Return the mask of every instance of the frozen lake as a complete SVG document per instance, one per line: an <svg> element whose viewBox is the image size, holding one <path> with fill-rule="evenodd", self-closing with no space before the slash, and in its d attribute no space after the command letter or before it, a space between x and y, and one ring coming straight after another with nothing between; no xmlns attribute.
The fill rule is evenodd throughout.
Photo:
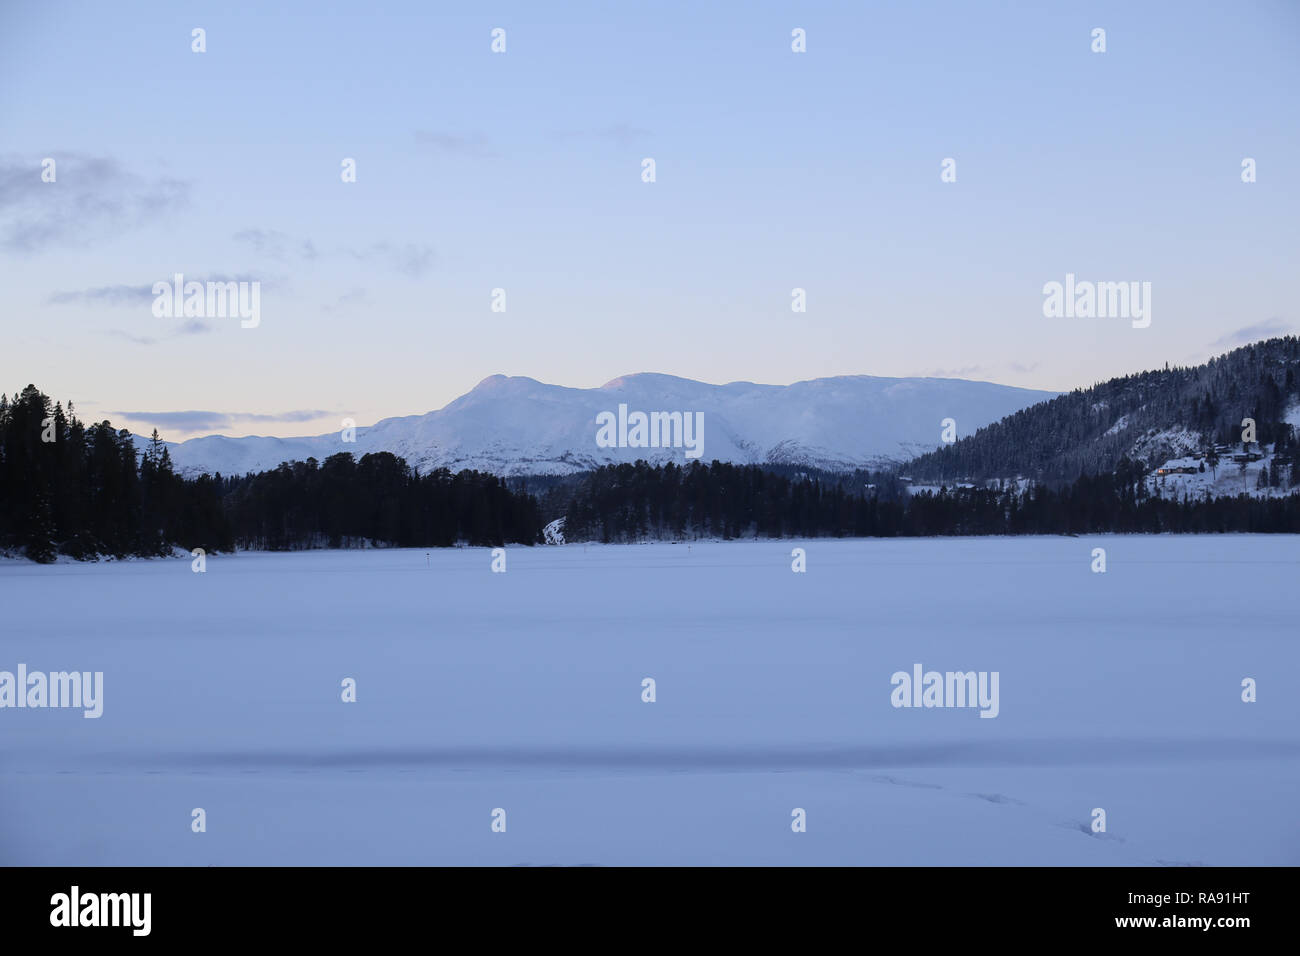
<svg viewBox="0 0 1300 956"><path fill-rule="evenodd" d="M507 573L492 573L489 550L256 553L211 557L200 575L183 559L46 566L0 562L0 671L103 671L103 716L86 720L79 709L0 709L0 864L1105 864L1300 865L1300 539L1288 536L869 540L507 548ZM891 675L923 670L998 673L997 718L970 707L893 707ZM807 549L807 573L791 572L793 547ZM1092 548L1106 549L1107 573L1092 573ZM1242 679L1257 680L1258 701L1242 702ZM206 833L191 832L192 809L206 811ZM793 809L806 810L807 832L791 832ZM1091 831L1093 808L1106 810L1106 833ZM506 810L506 833L492 832L493 809ZM343 679L356 680L356 703L341 700ZM642 679L655 680L655 702L642 702Z"/></svg>

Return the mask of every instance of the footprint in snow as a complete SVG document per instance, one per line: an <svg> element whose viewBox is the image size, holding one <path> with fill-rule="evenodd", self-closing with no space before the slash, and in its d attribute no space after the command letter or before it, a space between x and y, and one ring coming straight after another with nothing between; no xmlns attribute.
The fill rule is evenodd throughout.
<svg viewBox="0 0 1300 956"><path fill-rule="evenodd" d="M1091 822L1071 822L1057 825L1073 830L1077 830L1087 836L1098 839L1104 840L1108 840L1120 843L1126 842L1124 838L1117 835L1104 832L1092 832Z"/></svg>
<svg viewBox="0 0 1300 956"><path fill-rule="evenodd" d="M967 796L984 800L996 804L1011 804L1021 806L1028 806L1022 801L997 793L970 793L965 795Z"/></svg>

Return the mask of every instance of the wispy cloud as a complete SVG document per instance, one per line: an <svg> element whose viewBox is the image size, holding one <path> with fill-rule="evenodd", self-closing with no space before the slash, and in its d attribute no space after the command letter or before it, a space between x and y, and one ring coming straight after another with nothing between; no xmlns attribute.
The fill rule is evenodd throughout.
<svg viewBox="0 0 1300 956"><path fill-rule="evenodd" d="M380 241L363 248L346 250L357 261L369 262L378 261L399 272L411 277L423 276L433 265L433 253L431 248L414 244L397 244L386 241Z"/></svg>
<svg viewBox="0 0 1300 956"><path fill-rule="evenodd" d="M629 146L650 136L651 132L645 129L631 126L627 124L618 123L591 129L558 131L552 134L552 138L559 140L590 140L605 141L621 147Z"/></svg>
<svg viewBox="0 0 1300 956"><path fill-rule="evenodd" d="M442 131L416 130L413 135L417 144L448 154L482 158L496 155L495 151L490 147L488 139L482 134L461 135Z"/></svg>
<svg viewBox="0 0 1300 956"><path fill-rule="evenodd" d="M154 298L151 285L145 286L113 285L85 289L57 292L47 297L46 304L72 304L85 302L102 304L113 307L138 305L151 303Z"/></svg>
<svg viewBox="0 0 1300 956"><path fill-rule="evenodd" d="M418 145L443 154L473 158L487 158L499 156L499 151L483 133L464 134L437 130L420 129L413 132L413 139ZM571 141L606 142L621 147L626 147L646 139L652 135L649 130L624 123L615 123L606 125L581 129L554 130L546 135L550 140L560 142Z"/></svg>
<svg viewBox="0 0 1300 956"><path fill-rule="evenodd" d="M223 412L210 410L156 411L118 411L113 413L116 417L157 427L166 427L182 432L212 432L232 429L241 424L254 423L285 423L308 422L328 417L336 417L339 413L328 410L295 410L278 413L253 413Z"/></svg>
<svg viewBox="0 0 1300 956"><path fill-rule="evenodd" d="M135 308L139 313L148 310L147 329L159 331L151 334L125 329L104 329L105 334L139 345L151 346L168 339L210 333L216 328L212 323L193 317L162 319L152 316L153 283L144 285L128 285L122 284L56 292L47 297L46 305L71 305L86 304L116 308ZM185 276L185 282L213 283L258 282L264 288L276 286L278 280L242 275L215 274L204 277ZM174 275L158 281L174 282Z"/></svg>
<svg viewBox="0 0 1300 956"><path fill-rule="evenodd" d="M937 368L924 373L920 377L949 378L966 378L972 375L985 374L985 367L981 365L970 365L965 367L947 369Z"/></svg>
<svg viewBox="0 0 1300 956"><path fill-rule="evenodd" d="M154 345L161 341L178 337L210 333L214 330L213 326L192 317L173 328L166 334L159 336L153 336L141 335L118 329L106 330L106 334L140 345Z"/></svg>
<svg viewBox="0 0 1300 956"><path fill-rule="evenodd" d="M233 234L234 241L249 245L257 254L281 261L293 256L309 261L317 258L318 252L311 239L297 239L277 230L246 229Z"/></svg>
<svg viewBox="0 0 1300 956"><path fill-rule="evenodd" d="M123 330L113 329L104 331L107 335L125 340L134 344L150 346L156 344L161 340L157 337L137 335Z"/></svg>
<svg viewBox="0 0 1300 956"><path fill-rule="evenodd" d="M967 379L978 377L983 380L996 380L1000 371L1003 373L1030 374L1040 367L1041 362L1024 363L1012 361L993 365L973 364L961 367L945 368L933 368L929 370L915 373L913 377L950 378Z"/></svg>
<svg viewBox="0 0 1300 956"><path fill-rule="evenodd" d="M95 287L77 290L66 290L53 293L46 299L46 305L92 303L116 307L137 306L143 304L151 306L154 298L153 288L154 282L142 285L118 285ZM274 285L277 280L246 274L231 275L225 274L214 274L203 276L194 276L186 274L183 279L187 285L191 282L207 283L258 282L264 288ZM155 281L173 283L175 275L167 275Z"/></svg>
<svg viewBox="0 0 1300 956"><path fill-rule="evenodd" d="M1240 328L1221 337L1210 344L1210 348L1231 348L1259 340L1288 334L1292 328L1291 324L1275 317L1256 324Z"/></svg>
<svg viewBox="0 0 1300 956"><path fill-rule="evenodd" d="M313 261L320 257L343 257L367 263L376 263L408 276L418 278L432 269L434 254L430 246L411 243L397 243L385 240L362 246L337 248L323 253L311 239L290 236L279 231L250 228L236 233L231 237L237 242L248 245L257 254L281 261L290 258Z"/></svg>
<svg viewBox="0 0 1300 956"><path fill-rule="evenodd" d="M339 296L333 304L327 304L321 307L327 314L345 310L350 307L370 304L371 300L367 290L360 288L356 288Z"/></svg>
<svg viewBox="0 0 1300 956"><path fill-rule="evenodd" d="M81 246L143 226L170 215L189 201L189 183L170 177L145 177L114 159L64 151L51 151L47 156L55 160L55 182L43 182L41 158L8 156L0 157L0 250L14 255L29 255L62 245Z"/></svg>

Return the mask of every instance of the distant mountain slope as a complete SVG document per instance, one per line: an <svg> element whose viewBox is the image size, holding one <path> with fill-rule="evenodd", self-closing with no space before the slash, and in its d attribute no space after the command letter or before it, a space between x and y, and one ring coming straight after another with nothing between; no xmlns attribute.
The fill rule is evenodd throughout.
<svg viewBox="0 0 1300 956"><path fill-rule="evenodd" d="M953 417L959 436L1052 396L1056 393L952 379L849 376L818 379L780 386L738 382L719 386L663 374L643 373L616 379L599 388L581 389L544 384L527 377L492 376L442 409L422 415L388 419L356 431L356 443L343 443L340 433L301 438L207 436L168 446L181 473L218 472L236 474L273 468L285 460L323 459L335 453L393 452L424 471L440 467L489 471L500 475L571 474L607 464L645 459L654 463L687 461L683 448L597 447L597 415L627 405L631 411L703 413L703 461L798 464L830 469L878 467L904 461L940 445L941 421Z"/></svg>
<svg viewBox="0 0 1300 956"><path fill-rule="evenodd" d="M1075 391L1019 411L960 440L908 463L906 471L918 481L979 480L1022 477L1046 481L1072 480L1082 472L1114 471L1124 457L1153 467L1215 442L1240 445L1244 417L1256 420L1258 443L1271 444L1281 437L1287 413L1300 399L1300 337L1286 336L1239 348L1201 366L1139 373Z"/></svg>

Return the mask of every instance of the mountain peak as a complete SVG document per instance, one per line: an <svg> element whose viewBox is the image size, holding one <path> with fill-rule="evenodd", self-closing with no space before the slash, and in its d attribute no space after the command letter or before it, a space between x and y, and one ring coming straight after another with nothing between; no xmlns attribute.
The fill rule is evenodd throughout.
<svg viewBox="0 0 1300 956"><path fill-rule="evenodd" d="M524 376L509 376L501 373L497 373L484 377L472 390L487 389L498 387L517 382L539 384L537 380Z"/></svg>
<svg viewBox="0 0 1300 956"><path fill-rule="evenodd" d="M349 452L357 457L383 450L401 456L424 473L434 468L471 469L503 475L571 474L614 462L687 460L681 437L661 446L659 442L611 446L598 443L597 417L624 403L640 413L668 412L701 417L705 457L736 463L798 463L835 470L880 466L909 459L939 446L941 421L954 416L961 436L1036 403L1055 397L1054 393L977 383L842 377L785 385L711 384L658 372L641 372L614 378L598 389L546 384L525 376L489 375L470 391L435 412L382 420L345 443L338 432L304 438L250 439L196 438L172 447L172 458L183 473L214 472L237 474L274 468L282 462Z"/></svg>
<svg viewBox="0 0 1300 956"><path fill-rule="evenodd" d="M638 372L617 377L600 386L600 390L616 390L633 385L648 386L676 384L711 387L698 381L664 373L652 372Z"/></svg>

